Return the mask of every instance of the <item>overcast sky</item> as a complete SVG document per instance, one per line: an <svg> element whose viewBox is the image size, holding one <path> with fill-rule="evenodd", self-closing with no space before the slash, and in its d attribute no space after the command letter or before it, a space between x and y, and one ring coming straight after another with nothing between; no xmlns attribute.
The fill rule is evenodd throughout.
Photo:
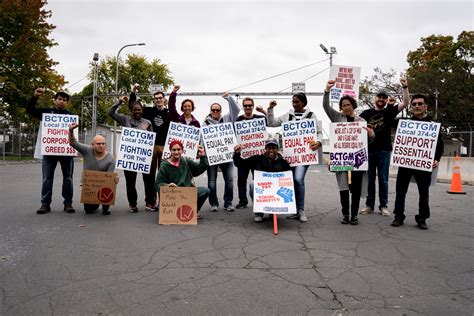
<svg viewBox="0 0 474 316"><path fill-rule="evenodd" d="M56 68L69 82L69 86L85 77L89 70L89 64L95 52L102 56L115 56L120 48L125 44L145 42L146 46L129 47L122 51L121 58L131 53L142 54L149 60L158 59L168 66L176 83L182 85L182 91L193 92L226 91L274 75L326 59L327 55L320 49L319 44L336 47L338 53L334 57L334 64L360 66L362 78L372 75L375 66L387 71L392 68L398 72L403 71L408 67L406 60L407 53L421 46L420 38L434 34L451 35L455 37L463 30L473 30L473 1L467 1L225 1L124 1L50 0L46 8L52 11L52 18L48 21L56 26L51 36L59 45L50 50L50 56L60 64ZM240 89L245 92L261 92L280 91L329 67L329 61L325 61L300 71ZM329 75L329 70L306 81L306 91L321 92ZM198 119L202 120L207 112L210 100L196 98ZM310 98L309 106L323 120L328 121L321 108L321 98ZM282 100L276 110L277 114L289 109L289 100ZM84 80L68 89L73 92L79 92L88 81ZM267 106L268 100L261 99L257 103Z"/></svg>

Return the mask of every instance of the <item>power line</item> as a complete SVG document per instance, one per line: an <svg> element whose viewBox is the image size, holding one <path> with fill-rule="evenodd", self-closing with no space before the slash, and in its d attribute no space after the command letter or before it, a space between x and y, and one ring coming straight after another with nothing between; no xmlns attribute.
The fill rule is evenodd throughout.
<svg viewBox="0 0 474 316"><path fill-rule="evenodd" d="M86 76L72 84L65 88L65 90L70 88L74 86L82 81L88 77L88 75L86 75Z"/></svg>
<svg viewBox="0 0 474 316"><path fill-rule="evenodd" d="M227 91L231 92L230 91L238 89L252 85L258 83L271 79L287 74L292 72L306 68L326 61L329 59L325 59L323 60L306 65L295 69L291 70L275 75L259 80L253 82L237 87L227 90Z"/></svg>

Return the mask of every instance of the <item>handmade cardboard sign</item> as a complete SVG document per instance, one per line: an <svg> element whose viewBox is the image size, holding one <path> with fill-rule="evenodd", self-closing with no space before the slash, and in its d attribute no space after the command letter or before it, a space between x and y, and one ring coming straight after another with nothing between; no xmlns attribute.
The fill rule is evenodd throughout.
<svg viewBox="0 0 474 316"><path fill-rule="evenodd" d="M160 196L159 219L158 224L167 225L197 225L197 187L174 187L162 186L160 189Z"/></svg>
<svg viewBox="0 0 474 316"><path fill-rule="evenodd" d="M293 176L292 171L278 172L265 172L256 170L254 174L254 202L253 200L254 213L264 213L287 214L296 214L296 209Z"/></svg>
<svg viewBox="0 0 474 316"><path fill-rule="evenodd" d="M393 146L393 150L391 158L391 165L425 171L432 171L434 156L441 124L439 123L411 120L400 120L397 129Z"/></svg>
<svg viewBox="0 0 474 316"><path fill-rule="evenodd" d="M79 119L77 115L67 115L59 114L43 113L40 125L41 127L41 135L39 139L41 146L41 155L68 156L77 156L77 151L69 145L69 141L68 137L69 133L69 124L78 123ZM74 135L77 140L78 137L78 130L74 129Z"/></svg>
<svg viewBox="0 0 474 316"><path fill-rule="evenodd" d="M315 119L304 119L299 121L290 121L282 123L282 130L283 150L282 155L288 162L292 166L318 164L318 155L317 151L313 151L309 148L312 141L317 139L317 124Z"/></svg>
<svg viewBox="0 0 474 316"><path fill-rule="evenodd" d="M359 122L346 122L330 123L330 148L329 152L330 166L330 171L363 171L368 170L368 152L367 131L364 127L368 126L364 120Z"/></svg>
<svg viewBox="0 0 474 316"><path fill-rule="evenodd" d="M116 187L115 178L118 173L98 171L88 170L83 170L83 180L82 187L81 198L80 202L84 204L91 204L114 205L115 201L116 191Z"/></svg>

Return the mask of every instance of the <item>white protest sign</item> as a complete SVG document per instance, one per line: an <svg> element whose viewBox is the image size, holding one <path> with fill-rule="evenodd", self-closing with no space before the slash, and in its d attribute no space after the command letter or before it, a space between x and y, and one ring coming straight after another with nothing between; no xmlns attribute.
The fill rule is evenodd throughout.
<svg viewBox="0 0 474 316"><path fill-rule="evenodd" d="M368 170L368 152L367 131L364 127L368 124L364 121L357 122L347 122L331 123L330 126L330 148L329 146L330 171L363 171Z"/></svg>
<svg viewBox="0 0 474 316"><path fill-rule="evenodd" d="M317 140L317 124L315 119L305 119L298 121L291 121L282 123L282 130L283 150L282 155L284 159L286 159L291 166L305 165L318 164L318 156L317 151L312 151L310 148L310 144L313 140Z"/></svg>
<svg viewBox="0 0 474 316"><path fill-rule="evenodd" d="M200 129L196 127L178 123L174 122L171 122L169 127L167 136L164 147L162 161L171 157L171 153L169 149L169 145L173 140L177 140L181 141L184 147L182 156L194 159L196 159L200 137Z"/></svg>
<svg viewBox="0 0 474 316"><path fill-rule="evenodd" d="M141 173L149 174L153 153L154 143L156 135L154 132L146 131L133 128L123 127L120 139L116 162L116 168Z"/></svg>
<svg viewBox="0 0 474 316"><path fill-rule="evenodd" d="M255 213L296 214L296 209L294 188L293 175L291 171L279 172L264 172L255 170L254 175L254 195L253 208Z"/></svg>
<svg viewBox="0 0 474 316"><path fill-rule="evenodd" d="M352 97L357 100L359 95L360 73L360 67L347 66L333 65L330 69L329 80L335 80L335 84L330 93L330 102L339 102L340 98L345 95L348 95Z"/></svg>
<svg viewBox="0 0 474 316"><path fill-rule="evenodd" d="M432 171L433 167L433 162L439 133L441 124L439 123L419 121L409 120L400 120L396 132L391 160L391 165L413 169L427 171Z"/></svg>
<svg viewBox="0 0 474 316"><path fill-rule="evenodd" d="M201 127L202 132L202 136L206 152L210 166L227 162L233 161L233 156L234 148L237 144L232 123L229 122L227 123L214 124L210 125Z"/></svg>
<svg viewBox="0 0 474 316"><path fill-rule="evenodd" d="M241 156L244 160L252 156L257 155L264 154L265 150L265 143L268 138L268 135L265 118L258 118L254 119L238 121L234 123L235 127L235 131L238 143L241 145Z"/></svg>
<svg viewBox="0 0 474 316"><path fill-rule="evenodd" d="M69 133L69 124L78 123L79 119L77 115L69 115L57 114L43 113L41 123L41 136L39 139L41 146L41 155L68 156L77 156L77 151L69 145L69 141L68 137ZM74 136L78 139L78 132L76 128L74 131Z"/></svg>
<svg viewBox="0 0 474 316"><path fill-rule="evenodd" d="M293 94L300 93L305 93L305 83L303 82L299 83L292 83L292 92Z"/></svg>

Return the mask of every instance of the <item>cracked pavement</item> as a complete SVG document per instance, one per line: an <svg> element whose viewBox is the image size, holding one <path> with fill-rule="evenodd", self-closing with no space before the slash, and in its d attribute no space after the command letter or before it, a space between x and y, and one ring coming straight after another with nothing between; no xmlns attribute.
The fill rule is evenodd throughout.
<svg viewBox="0 0 474 316"><path fill-rule="evenodd" d="M438 184L431 188L431 217L427 222L430 229L425 232L416 228L414 218L418 201L416 186L413 182L408 193L405 225L399 228L389 227L393 217L383 217L378 214L359 215L360 226L340 225L341 212L335 176L324 166L311 167L306 177L306 209L309 221L304 223L279 217L279 236L274 236L272 222L268 220L261 224L254 223L250 208L228 212L210 213L207 202L202 209L204 219L196 226L157 226L157 213L144 212L144 202L139 206L140 212L134 215L128 212L125 191L125 180L121 171L116 206L111 207L111 216L85 215L79 202L82 164L77 162L74 180L76 214L62 212L62 199L60 195L61 173L57 167L51 214L36 215L41 184L41 166L37 164L1 165L0 258L0 315L142 315L161 314L232 315L236 314L357 315L474 315L474 228L473 214L474 186L463 186L468 195L448 195L449 184ZM390 178L389 205L393 210L395 179ZM223 178L218 175L218 197L222 198ZM138 178L139 200L143 200L143 182ZM206 185L207 178L203 175L197 179L198 185ZM234 181L234 205L237 201L236 175Z"/></svg>

